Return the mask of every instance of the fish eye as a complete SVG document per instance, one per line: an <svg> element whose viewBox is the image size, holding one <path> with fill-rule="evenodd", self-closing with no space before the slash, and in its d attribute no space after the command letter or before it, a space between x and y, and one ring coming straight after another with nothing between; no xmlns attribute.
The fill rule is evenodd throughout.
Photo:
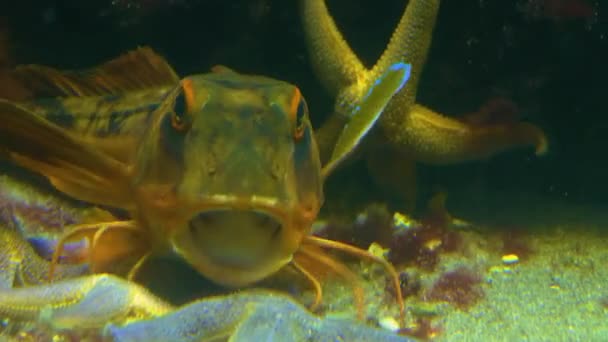
<svg viewBox="0 0 608 342"><path fill-rule="evenodd" d="M300 98L297 109L296 108L295 125L294 138L297 140L301 139L304 133L305 127L305 117L308 112L307 104L304 98Z"/></svg>
<svg viewBox="0 0 608 342"><path fill-rule="evenodd" d="M173 128L178 131L185 131L189 127L188 110L188 103L187 94L184 93L188 90L186 89L181 89L174 100L172 116L171 117L171 123Z"/></svg>

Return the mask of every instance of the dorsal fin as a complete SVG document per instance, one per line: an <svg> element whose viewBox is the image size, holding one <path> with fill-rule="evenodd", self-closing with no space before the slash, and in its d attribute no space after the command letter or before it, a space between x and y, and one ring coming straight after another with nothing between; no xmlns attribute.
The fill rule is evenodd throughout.
<svg viewBox="0 0 608 342"><path fill-rule="evenodd" d="M155 87L173 85L179 83L179 77L165 59L148 47L142 47L124 54L96 67L81 71L63 71L40 65L29 65L19 66L14 70L14 74L35 97L46 97L91 96L110 95Z"/></svg>

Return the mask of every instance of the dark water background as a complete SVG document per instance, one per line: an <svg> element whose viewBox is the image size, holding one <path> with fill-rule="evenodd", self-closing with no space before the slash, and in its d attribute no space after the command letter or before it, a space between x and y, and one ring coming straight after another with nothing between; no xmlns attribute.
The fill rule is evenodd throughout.
<svg viewBox="0 0 608 342"><path fill-rule="evenodd" d="M550 139L549 155L536 159L529 150L510 151L494 157L490 160L450 166L419 166L421 194L428 193L438 184L450 193L464 195L470 188L482 186L489 192L520 191L534 195L544 195L578 204L608 206L608 133L608 86L608 2L575 0L548 1L530 0L443 0L430 53L418 92L419 102L443 113L456 116L476 111L484 102L497 97L505 98L517 104L521 116L545 129ZM89 67L117 56L138 46L148 45L167 58L180 75L205 72L214 64L223 64L242 72L263 74L295 83L302 89L311 109L314 123L317 127L332 108L332 100L322 89L312 73L308 60L296 2L292 0L130 0L48 1L2 1L0 12L8 29L14 63L36 63L71 69ZM407 2L400 0L328 0L330 10L352 47L367 64L373 63L384 48Z"/></svg>

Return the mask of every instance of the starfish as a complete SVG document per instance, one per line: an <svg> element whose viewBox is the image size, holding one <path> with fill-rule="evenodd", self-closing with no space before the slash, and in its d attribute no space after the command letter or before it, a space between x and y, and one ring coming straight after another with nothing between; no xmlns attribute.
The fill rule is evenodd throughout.
<svg viewBox="0 0 608 342"><path fill-rule="evenodd" d="M376 146L381 146L383 153L373 150L366 152L368 168L375 179L388 184L394 189L410 195L407 201L412 207L415 198L415 162L439 165L457 163L487 158L503 151L520 147L534 147L537 156L547 152L548 142L543 130L528 122L490 122L477 124L443 115L416 102L417 88L427 57L440 4L440 0L410 0L385 50L372 68L366 68L342 36L328 10L324 0L299 0L310 58L315 73L329 93L336 97L334 112L319 131L318 140L322 158L326 158L343 126L347 123L367 91L391 65L401 61L412 64L411 74L407 84L402 88L390 99L378 121L380 129L375 131Z"/></svg>

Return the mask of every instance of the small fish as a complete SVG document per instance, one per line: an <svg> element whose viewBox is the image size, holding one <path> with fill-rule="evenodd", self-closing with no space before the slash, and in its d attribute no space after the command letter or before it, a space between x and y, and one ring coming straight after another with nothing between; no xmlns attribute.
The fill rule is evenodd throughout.
<svg viewBox="0 0 608 342"><path fill-rule="evenodd" d="M401 62L391 65L387 70L372 86L352 114L352 119L345 126L335 145L330 161L323 169L323 174L328 174L332 172L336 166L351 154L374 125L391 99L406 83L410 76L411 70L411 65Z"/></svg>

